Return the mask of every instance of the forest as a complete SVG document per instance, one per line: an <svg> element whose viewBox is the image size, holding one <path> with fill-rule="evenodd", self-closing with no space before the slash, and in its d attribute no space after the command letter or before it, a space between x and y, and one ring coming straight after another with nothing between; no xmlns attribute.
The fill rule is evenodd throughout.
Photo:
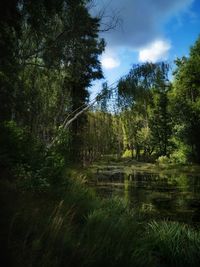
<svg viewBox="0 0 200 267"><path fill-rule="evenodd" d="M124 266L149 267L200 266L200 230L199 226L200 196L199 177L193 187L195 194L195 200L179 188L191 186L192 177L188 183L186 175L193 177L199 175L200 167L200 38L193 44L187 57L177 58L173 65L165 61L157 63L133 63L129 72L111 85L104 80L101 90L93 99L90 94L94 82L104 78L100 57L106 48L106 41L100 33L112 30L117 22L113 17L107 26L102 23L104 14L91 15L92 0L1 0L0 5L0 196L1 204L0 227L0 262L1 266L54 267ZM198 218L192 216L192 222L188 222L186 216L190 210L184 206L183 220L177 217L178 206L173 216L159 213L152 204L146 204L139 208L127 197L132 179L139 179L146 167L150 168L144 184L159 191L159 199L153 200L158 206L172 204L174 209L171 195L161 199L161 182L167 184L169 191L175 185L181 192L181 203L189 201ZM109 181L122 179L125 192L125 199L119 195L99 193L95 184L101 180L105 183L109 175ZM118 171L125 167L134 172L127 176Z"/></svg>

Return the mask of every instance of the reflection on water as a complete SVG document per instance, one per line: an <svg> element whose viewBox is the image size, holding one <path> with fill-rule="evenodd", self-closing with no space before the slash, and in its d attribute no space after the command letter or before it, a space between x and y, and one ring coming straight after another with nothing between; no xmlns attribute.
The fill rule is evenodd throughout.
<svg viewBox="0 0 200 267"><path fill-rule="evenodd" d="M100 170L102 171L96 173L93 185L98 193L101 197L119 196L130 202L132 206L145 212L150 212L160 218L176 220L193 223L200 222L200 176L198 177L184 174L174 175L167 175L144 173L134 171L131 173L127 173L120 171Z"/></svg>

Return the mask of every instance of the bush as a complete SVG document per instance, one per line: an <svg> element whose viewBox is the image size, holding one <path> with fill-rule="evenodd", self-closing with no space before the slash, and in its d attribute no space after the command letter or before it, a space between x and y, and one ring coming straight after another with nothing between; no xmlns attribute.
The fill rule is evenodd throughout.
<svg viewBox="0 0 200 267"><path fill-rule="evenodd" d="M122 156L122 158L131 158L132 156L132 152L133 151L126 149ZM134 151L134 155L135 157L135 153Z"/></svg>
<svg viewBox="0 0 200 267"><path fill-rule="evenodd" d="M155 161L159 164L169 164L170 163L170 159L166 156L161 156Z"/></svg>
<svg viewBox="0 0 200 267"><path fill-rule="evenodd" d="M16 184L20 189L25 190L41 192L47 191L50 187L50 184L47 178L45 178L41 175L40 170L34 170L36 171L31 170L30 166L19 164L13 170L14 175L17 177L17 182Z"/></svg>
<svg viewBox="0 0 200 267"><path fill-rule="evenodd" d="M44 149L41 143L32 136L29 131L25 128L20 127L13 121L9 121L1 124L0 127L1 138L0 139L0 163L2 168L12 168L19 164L28 165L34 169L39 168L42 164L44 157Z"/></svg>
<svg viewBox="0 0 200 267"><path fill-rule="evenodd" d="M170 160L172 163L181 164L186 164L188 160L188 157L186 153L184 152L186 151L179 150L175 150L170 156Z"/></svg>
<svg viewBox="0 0 200 267"><path fill-rule="evenodd" d="M6 169L10 171L10 176L14 176L17 180L17 185L24 189L36 191L46 191L51 185L62 185L63 171L65 166L65 162L64 157L53 148L47 152L42 144L38 139L34 138L26 128L19 127L14 121L9 121L1 124L0 127L1 136L0 141L0 166L2 170Z"/></svg>

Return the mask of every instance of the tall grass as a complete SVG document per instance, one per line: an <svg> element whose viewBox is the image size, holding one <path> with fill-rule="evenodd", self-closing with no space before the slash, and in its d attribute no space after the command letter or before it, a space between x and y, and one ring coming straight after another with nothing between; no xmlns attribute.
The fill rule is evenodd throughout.
<svg viewBox="0 0 200 267"><path fill-rule="evenodd" d="M99 200L90 189L79 181L69 181L66 186L65 190L61 189L61 196L54 199L54 195L49 194L37 197L33 194L29 198L21 196L15 197L16 201L8 227L9 231L3 245L7 248L8 254L11 259L10 264L4 266L49 267L89 267L112 266L121 267L125 266L144 267L161 267L192 266L196 267L200 266L200 232L186 225L175 222L170 222L142 221L141 215L129 208L127 203L117 198L106 200ZM12 208L5 205L4 210L4 214ZM6 194L5 197L12 197Z"/></svg>
<svg viewBox="0 0 200 267"><path fill-rule="evenodd" d="M153 255L157 258L162 266L200 266L200 232L184 224L181 224L177 222L165 222L167 221L159 222L154 221L149 223L146 231L146 236L145 240L146 245L145 246L147 250L151 250Z"/></svg>
<svg viewBox="0 0 200 267"><path fill-rule="evenodd" d="M83 266L132 266L132 262L130 257L137 243L137 238L139 234L139 224L135 223L134 215L123 202L118 199L112 199L112 200L104 202L100 208L95 210L88 215L85 227L84 227L81 239L82 248L82 252L85 256L83 262Z"/></svg>

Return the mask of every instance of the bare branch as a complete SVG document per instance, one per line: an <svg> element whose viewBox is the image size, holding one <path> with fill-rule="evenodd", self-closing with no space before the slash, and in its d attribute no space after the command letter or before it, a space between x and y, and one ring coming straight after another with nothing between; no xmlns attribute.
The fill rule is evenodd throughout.
<svg viewBox="0 0 200 267"><path fill-rule="evenodd" d="M85 104L84 104L75 110L73 111L67 116L62 125L60 125L61 128L66 129L70 126L72 122L76 120L79 116L85 112L90 108L98 101L99 101L105 96L104 92L101 92L96 95L96 96L89 104L85 106ZM51 148L57 141L59 137L59 135L57 135L48 146L48 148ZM110 85L110 92L114 90L116 90L117 86L113 87L111 86L118 84L119 81L118 80L116 81ZM70 120L69 118L72 114L73 116Z"/></svg>
<svg viewBox="0 0 200 267"><path fill-rule="evenodd" d="M121 25L122 21L120 14L120 10L113 10L110 6L113 0L111 0L106 4L102 7L99 6L99 2L92 0L88 6L91 14L95 17L99 18L100 22L100 32L107 32L111 30L117 29L117 27Z"/></svg>

